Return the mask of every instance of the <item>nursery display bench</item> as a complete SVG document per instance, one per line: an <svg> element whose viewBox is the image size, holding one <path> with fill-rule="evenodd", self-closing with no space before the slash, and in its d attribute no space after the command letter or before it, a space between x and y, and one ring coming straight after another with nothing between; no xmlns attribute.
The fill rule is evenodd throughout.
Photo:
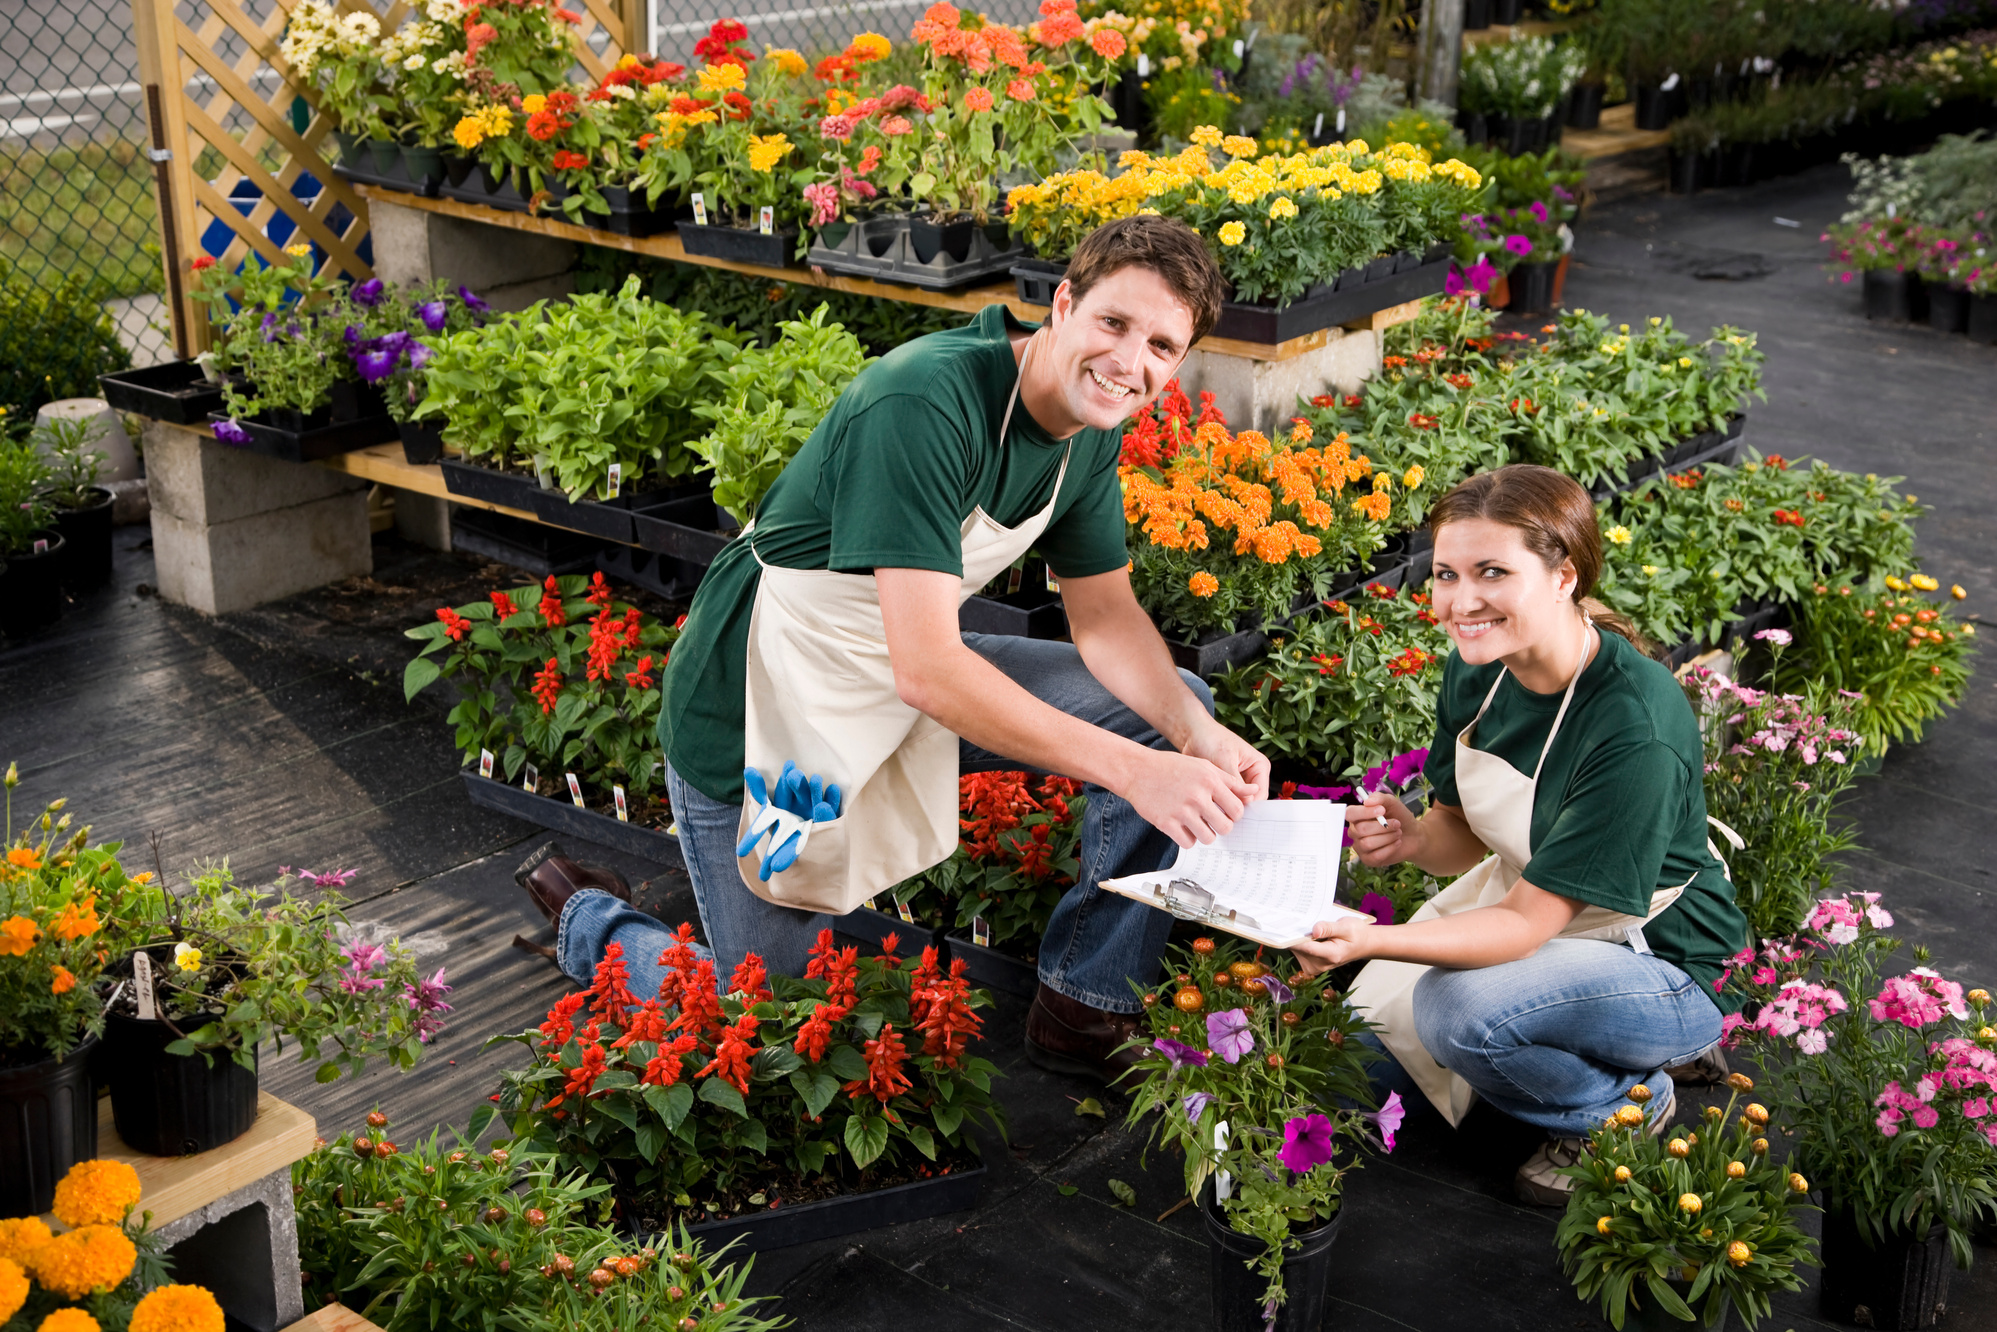
<svg viewBox="0 0 1997 1332"><path fill-rule="evenodd" d="M266 1332L298 1323L303 1311L291 1166L314 1150L317 1126L309 1114L264 1091L259 1095L257 1120L248 1133L218 1149L186 1157L162 1158L132 1151L116 1135L109 1097L99 1101L98 1158L122 1161L137 1170L151 1227L173 1255L175 1281L205 1286L215 1295L234 1326ZM366 1323L320 1325L319 1332L360 1332Z"/></svg>

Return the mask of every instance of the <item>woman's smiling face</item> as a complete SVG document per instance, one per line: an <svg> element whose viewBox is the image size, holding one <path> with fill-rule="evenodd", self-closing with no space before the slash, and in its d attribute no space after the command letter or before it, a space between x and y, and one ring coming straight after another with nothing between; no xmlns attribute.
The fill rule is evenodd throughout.
<svg viewBox="0 0 1997 1332"><path fill-rule="evenodd" d="M1573 637L1575 571L1571 560L1550 571L1542 558L1527 548L1519 529L1488 519L1474 518L1447 523L1435 533L1433 609L1466 663L1479 665L1521 654L1533 654Z"/></svg>

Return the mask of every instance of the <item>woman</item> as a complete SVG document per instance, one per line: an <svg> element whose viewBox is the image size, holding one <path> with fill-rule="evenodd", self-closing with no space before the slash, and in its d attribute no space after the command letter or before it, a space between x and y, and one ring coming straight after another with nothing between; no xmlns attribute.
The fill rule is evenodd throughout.
<svg viewBox="0 0 1997 1332"><path fill-rule="evenodd" d="M1516 1191L1530 1203L1563 1204L1572 1182L1558 1172L1575 1161L1588 1133L1646 1083L1653 1133L1668 1123L1676 1104L1667 1070L1715 1049L1723 1010L1713 984L1747 935L1726 870L1707 838L1701 732L1679 682L1644 650L1627 624L1588 597L1603 564L1594 504L1577 482L1545 467L1515 465L1469 479L1441 499L1428 516L1434 543L1433 610L1455 643L1439 689L1437 734L1424 770L1435 795L1418 819L1396 798L1378 794L1347 810L1357 856L1375 868L1405 862L1457 880L1402 925L1347 919L1322 923L1297 954L1307 973L1371 958L1351 992L1397 1065L1454 1125L1477 1096L1552 1136L1517 1172Z"/></svg>

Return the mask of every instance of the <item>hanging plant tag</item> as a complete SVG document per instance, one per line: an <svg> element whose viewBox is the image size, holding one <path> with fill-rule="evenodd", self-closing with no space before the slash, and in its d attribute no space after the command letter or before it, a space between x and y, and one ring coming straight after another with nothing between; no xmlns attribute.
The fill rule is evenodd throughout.
<svg viewBox="0 0 1997 1332"><path fill-rule="evenodd" d="M480 752L479 767L479 775L483 778L490 779L493 775L495 756L489 749L482 748Z"/></svg>
<svg viewBox="0 0 1997 1332"><path fill-rule="evenodd" d="M704 192L694 192L691 197L692 206L694 211L696 224L702 226L708 225L707 209Z"/></svg>
<svg viewBox="0 0 1997 1332"><path fill-rule="evenodd" d="M1011 571L1008 579L1007 590L1008 595L1015 594L1020 590L1023 579L1024 571L1023 566L1015 566Z"/></svg>
<svg viewBox="0 0 1997 1332"><path fill-rule="evenodd" d="M565 773L566 783L574 805L579 808L585 807L579 779L573 772Z"/></svg>
<svg viewBox="0 0 1997 1332"><path fill-rule="evenodd" d="M1665 92L1670 92L1676 88L1680 80L1680 75L1674 72L1665 79L1660 86L1660 91Z"/></svg>
<svg viewBox="0 0 1997 1332"><path fill-rule="evenodd" d="M981 947L989 947L991 940L991 933L988 921L981 916L974 919L973 924L973 943Z"/></svg>
<svg viewBox="0 0 1997 1332"><path fill-rule="evenodd" d="M139 1019L146 1021L156 1020L155 982L152 967L152 960L149 954L139 950L133 956L135 996Z"/></svg>
<svg viewBox="0 0 1997 1332"><path fill-rule="evenodd" d="M613 793L616 817L619 821L628 822L628 814L626 794L622 785L613 785Z"/></svg>
<svg viewBox="0 0 1997 1332"><path fill-rule="evenodd" d="M1341 106L1337 111L1336 128L1336 132L1342 136L1344 134L1346 126L1346 113L1345 108Z"/></svg>
<svg viewBox="0 0 1997 1332"><path fill-rule="evenodd" d="M36 539L33 543L32 553L36 555L41 555L47 553L49 545L47 539Z"/></svg>
<svg viewBox="0 0 1997 1332"><path fill-rule="evenodd" d="M1323 112L1317 113L1312 134L1313 139L1322 135L1324 118Z"/></svg>
<svg viewBox="0 0 1997 1332"><path fill-rule="evenodd" d="M1140 52L1137 57L1136 72L1140 79L1147 78L1150 73L1150 62L1147 54Z"/></svg>
<svg viewBox="0 0 1997 1332"><path fill-rule="evenodd" d="M531 794L537 792L538 786L538 768L531 763L527 763L524 769L522 785L522 789Z"/></svg>
<svg viewBox="0 0 1997 1332"><path fill-rule="evenodd" d="M609 498L614 499L619 496L621 489L622 463L612 462L608 468Z"/></svg>
<svg viewBox="0 0 1997 1332"><path fill-rule="evenodd" d="M774 209L772 205L764 205L760 208L759 217L759 231L762 236L772 236L774 232Z"/></svg>
<svg viewBox="0 0 1997 1332"><path fill-rule="evenodd" d="M912 925L915 923L911 908L907 903L898 900L896 904L898 914L904 923Z"/></svg>

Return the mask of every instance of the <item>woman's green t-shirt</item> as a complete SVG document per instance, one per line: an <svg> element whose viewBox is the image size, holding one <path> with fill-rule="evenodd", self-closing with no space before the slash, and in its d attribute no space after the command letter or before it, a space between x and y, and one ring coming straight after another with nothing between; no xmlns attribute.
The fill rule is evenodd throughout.
<svg viewBox="0 0 1997 1332"><path fill-rule="evenodd" d="M1747 944L1747 927L1723 868L1708 846L1702 739L1691 706L1669 668L1645 656L1621 636L1605 631L1540 769L1531 822L1531 856L1523 877L1541 889L1618 912L1642 916L1654 890L1689 882L1683 894L1643 931L1652 951L1698 980L1724 1012L1738 1006L1712 991L1729 958ZM1563 694L1533 694L1507 673L1473 734L1474 748L1501 758L1528 776L1538 764ZM1503 668L1500 664L1468 665L1453 651L1446 663L1438 703L1437 733L1424 768L1439 803L1460 806L1455 759L1456 736L1471 722Z"/></svg>

